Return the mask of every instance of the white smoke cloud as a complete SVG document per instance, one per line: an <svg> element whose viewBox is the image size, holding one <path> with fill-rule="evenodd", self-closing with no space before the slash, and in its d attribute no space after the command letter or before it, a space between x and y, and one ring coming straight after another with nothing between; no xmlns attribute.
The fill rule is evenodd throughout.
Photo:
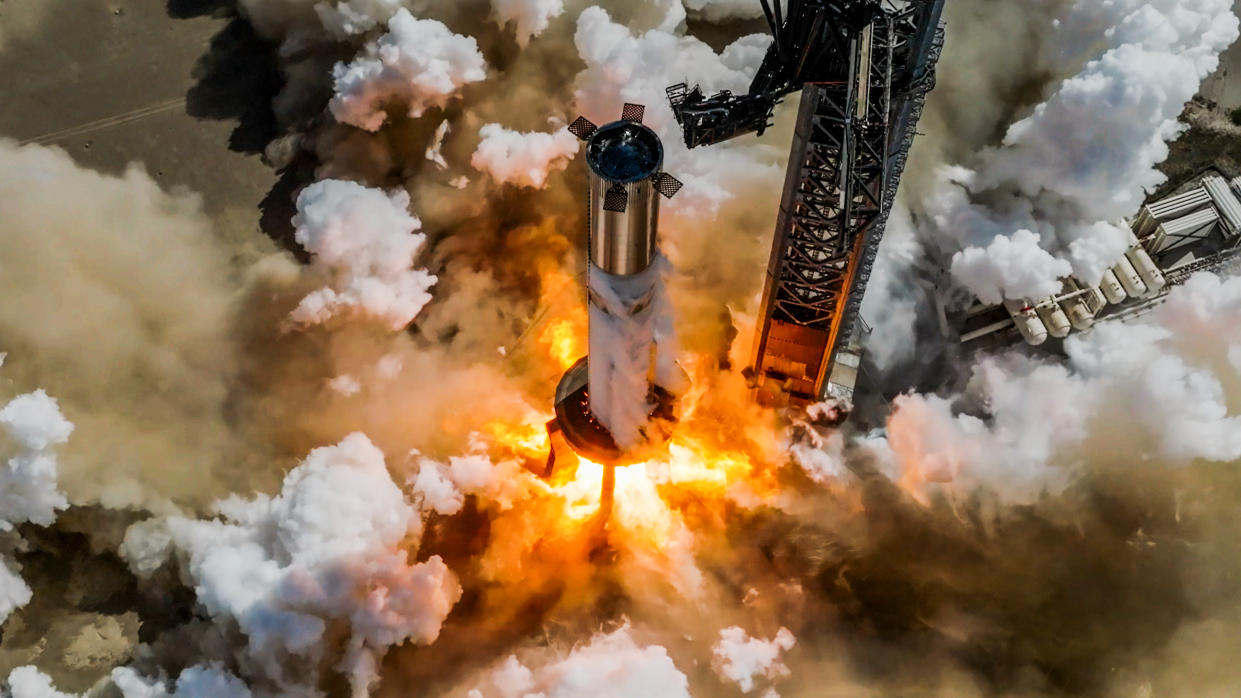
<svg viewBox="0 0 1241 698"><path fill-rule="evenodd" d="M481 126L480 133L481 140L471 159L471 164L476 170L486 173L497 183L542 189L550 172L564 169L579 149L579 141L572 133L562 128L551 133L533 132L521 132L507 129L498 124L492 123Z"/></svg>
<svg viewBox="0 0 1241 698"><path fill-rule="evenodd" d="M955 411L954 401L935 396L909 395L899 398L889 424L888 444L904 485L916 493L926 493L942 486L963 494L981 486L1019 502L1029 502L1044 491L1057 492L1071 480L1077 466L1150 460L1181 466L1199 460L1229 462L1241 458L1241 417L1229 403L1225 386L1236 386L1241 377L1241 278L1222 280L1212 274L1199 274L1171 292L1166 303L1139 323L1106 323L1066 341L1067 363L1061 364L1015 356L986 358L976 368L969 392L983 400L987 412L980 417Z"/></svg>
<svg viewBox="0 0 1241 698"><path fill-rule="evenodd" d="M325 659L325 634L343 629L347 636L345 652L336 667L349 677L355 696L364 696L376 678L377 660L394 644L433 642L462 589L438 555L412 565L409 559L422 527L419 515L390 477L381 452L362 434L354 433L334 446L315 449L287 476L280 495L246 500L233 498L217 502L220 519L205 521L173 516L158 524L137 524L128 531L122 551L138 574L150 572L164 542L176 554L184 577L191 580L199 605L219 623L234 622L248 638L247 655L265 679L281 686L315 684L315 668ZM291 670L290 658L304 659L300 669Z"/></svg>
<svg viewBox="0 0 1241 698"><path fill-rule="evenodd" d="M33 596L32 590L16 570L11 568L9 563L4 557L0 555L0 624L5 621L13 611L24 606L29 603Z"/></svg>
<svg viewBox="0 0 1241 698"><path fill-rule="evenodd" d="M1044 296L1059 289L1056 279L1069 273L1093 284L1126 250L1130 235L1117 221L1136 212L1146 192L1164 181L1153 166L1167 158L1167 141L1181 133L1176 119L1203 79L1218 66L1218 54L1238 37L1238 23L1229 0L1118 0L1114 2L1079 0L1056 26L1065 68L1075 65L1080 48L1102 38L1103 44L1077 73L1061 81L1029 115L1010 126L1001 145L981 152L969 171L950 167L940 176L942 190L931 197L928 208L935 221L936 236L954 240L959 246L952 262L953 276L981 298Z"/></svg>
<svg viewBox="0 0 1241 698"><path fill-rule="evenodd" d="M731 19L751 19L760 18L764 16L761 4L757 1L747 0L684 0L684 5L687 10L709 21L715 22Z"/></svg>
<svg viewBox="0 0 1241 698"><path fill-rule="evenodd" d="M395 330L407 326L431 299L429 291L437 279L424 270L411 268L425 241L420 221L408 212L410 197L404 190L384 191L341 180L323 180L303 189L297 200L298 212L294 219L296 240L312 254L314 264L331 277L331 285L315 291L304 298L290 316L294 322L305 324L322 323L340 314L358 312L384 321Z"/></svg>
<svg viewBox="0 0 1241 698"><path fill-rule="evenodd" d="M46 527L53 523L58 511L68 507L67 497L58 489L58 463L52 448L68 441L74 425L64 418L56 401L40 389L13 399L0 409L0 427L16 451L0 468L0 531L12 531L16 525L27 522ZM32 591L0 551L0 625L15 609L30 603Z"/></svg>
<svg viewBox="0 0 1241 698"><path fill-rule="evenodd" d="M441 22L429 19L417 19L402 7L388 22L388 32L365 46L363 52L350 63L337 63L333 72L335 93L329 105L330 111L339 122L376 132L387 120L386 108L393 103L404 104L409 117L419 117L429 108L445 106L465 84L485 80L487 66L474 38L453 33Z"/></svg>
<svg viewBox="0 0 1241 698"><path fill-rule="evenodd" d="M346 0L337 2L315 2L314 10L324 27L336 37L345 37L364 33L387 23L406 3L401 0Z"/></svg>
<svg viewBox="0 0 1241 698"><path fill-rule="evenodd" d="M917 321L919 287L909 281L915 276L910 272L917 260L926 255L919 241L907 207L902 199L898 197L890 214L883 239L861 307L861 315L873 329L865 345L869 358L883 371L910 357L917 345L914 330Z"/></svg>
<svg viewBox="0 0 1241 698"><path fill-rule="evenodd" d="M270 39L282 41L299 48L324 39L345 40L385 25L399 9L426 5L418 0L239 0L240 9L260 34Z"/></svg>
<svg viewBox="0 0 1241 698"><path fill-rule="evenodd" d="M513 25L517 43L522 47L526 46L532 37L537 36L547 29L553 19L564 13L563 0L491 0L493 12L499 24L504 25L509 24Z"/></svg>
<svg viewBox="0 0 1241 698"><path fill-rule="evenodd" d="M491 674L489 686L471 690L470 698L574 698L580 696L595 696L601 698L645 698L649 696L672 698L689 698L688 680L677 668L665 648L657 645L639 646L627 626L608 634L597 635L586 645L575 649L563 658L532 669L511 656Z"/></svg>
<svg viewBox="0 0 1241 698"><path fill-rule="evenodd" d="M493 672L490 678L491 682L502 698L518 698L530 690L534 686L533 673L519 661L515 655L510 655L500 667ZM471 698L481 694L481 691L475 690L469 694Z"/></svg>
<svg viewBox="0 0 1241 698"><path fill-rule="evenodd" d="M252 692L242 681L217 663L207 665L197 665L188 667L182 671L170 690L166 681L146 679L129 667L119 667L113 670L110 677L113 684L120 692L123 698L251 698Z"/></svg>
<svg viewBox="0 0 1241 698"><path fill-rule="evenodd" d="M794 646L797 640L788 629L782 627L770 641L751 637L742 627L732 626L721 630L719 640L713 648L716 669L720 676L736 683L743 693L750 693L758 686L757 682L760 678L772 682L790 674L789 670L780 659L780 655ZM764 695L774 698L774 690Z"/></svg>
<svg viewBox="0 0 1241 698"><path fill-rule="evenodd" d="M56 690L51 678L33 666L22 666L13 669L8 676L6 682L7 686L0 686L0 694L8 698L83 698L79 695L64 693Z"/></svg>
<svg viewBox="0 0 1241 698"><path fill-rule="evenodd" d="M252 693L244 683L217 663L187 667L182 671L170 689L164 680L147 680L129 667L119 667L113 670L110 676L111 684L122 698L252 698ZM71 694L57 690L51 677L32 666L21 666L12 670L7 679L7 693L4 686L0 686L0 694L6 698L85 698L85 694Z"/></svg>
<svg viewBox="0 0 1241 698"><path fill-rule="evenodd" d="M527 483L531 475L515 460L494 461L486 454L486 440L476 434L471 436L468 452L460 456L452 456L442 462L414 453L418 471L407 480L412 493L425 509L444 515L456 514L463 508L466 495L476 495L482 498L488 507L501 510L510 508L527 493Z"/></svg>
<svg viewBox="0 0 1241 698"><path fill-rule="evenodd" d="M823 484L839 481L848 477L844 452L846 442L843 435L837 429L824 434L806 424L803 435L786 446L792 461L802 468L806 475L816 482ZM814 405L809 409L818 410L823 409L827 405Z"/></svg>
<svg viewBox="0 0 1241 698"><path fill-rule="evenodd" d="M998 304L1006 297L1024 298L1042 298L1053 294L1060 290L1060 279L1072 273L1073 267L1068 261L1053 256L1041 246L1038 234L1022 228L1011 235L998 235L989 242L985 248L969 247L955 255L952 262L952 274L964 283L982 302ZM1120 252L1128 247L1127 240Z"/></svg>
<svg viewBox="0 0 1241 698"><path fill-rule="evenodd" d="M61 413L56 401L41 390L16 397L0 409L0 427L11 441L17 445L19 452L7 460L4 468L0 469L0 531L12 530L15 523L29 522L45 526L54 522L56 511L68 507L67 497L57 489L57 463L52 447L66 442L73 430L73 426Z"/></svg>
<svg viewBox="0 0 1241 698"><path fill-rule="evenodd" d="M452 456L446 464L427 459L421 462L419 470L412 483L413 492L422 496L425 504L438 513L445 515L457 514L463 506L465 495L482 493L487 490L496 482L497 469L485 455L475 454L461 457Z"/></svg>

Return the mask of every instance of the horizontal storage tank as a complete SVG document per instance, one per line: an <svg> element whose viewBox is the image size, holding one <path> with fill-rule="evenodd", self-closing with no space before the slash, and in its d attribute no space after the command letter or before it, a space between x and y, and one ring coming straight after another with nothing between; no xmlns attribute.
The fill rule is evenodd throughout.
<svg viewBox="0 0 1241 698"><path fill-rule="evenodd" d="M1016 327L1023 338L1029 345L1038 346L1044 343L1049 335L1047 329L1031 305L1022 301L1010 300L1005 300L1004 305L1012 317Z"/></svg>
<svg viewBox="0 0 1241 698"><path fill-rule="evenodd" d="M1132 263L1125 256L1111 268L1128 296L1135 299L1145 296L1148 290L1146 285L1138 274Z"/></svg>
<svg viewBox="0 0 1241 698"><path fill-rule="evenodd" d="M1115 305L1124 301L1129 296L1121 284L1115 272L1110 269L1104 273L1098 288L1108 303Z"/></svg>
<svg viewBox="0 0 1241 698"><path fill-rule="evenodd" d="M1234 237L1241 232L1241 203L1223 178L1211 176L1203 179L1203 187L1209 195L1220 215L1224 232L1227 236Z"/></svg>
<svg viewBox="0 0 1241 698"><path fill-rule="evenodd" d="M1064 279L1059 303L1061 308L1067 316L1073 328L1083 332L1093 326L1096 313L1102 308L1105 302L1101 293L1098 289L1085 286L1072 278Z"/></svg>
<svg viewBox="0 0 1241 698"><path fill-rule="evenodd" d="M1090 308L1087 302L1085 293L1078 289L1076 284L1066 281L1066 289L1067 297L1062 298L1059 303L1061 309L1067 317L1073 328L1080 331L1085 331L1094 325L1094 313Z"/></svg>
<svg viewBox="0 0 1241 698"><path fill-rule="evenodd" d="M1092 315L1096 315L1101 312L1108 302L1100 287L1090 287L1085 289L1085 293L1083 299Z"/></svg>
<svg viewBox="0 0 1241 698"><path fill-rule="evenodd" d="M1149 254L1140 245L1132 248L1126 252L1126 258L1133 266L1139 277L1146 286L1148 295L1155 295L1166 286L1166 279Z"/></svg>
<svg viewBox="0 0 1241 698"><path fill-rule="evenodd" d="M1085 300L1079 296L1060 302L1060 306L1073 328L1082 331L1090 329L1094 323L1094 315L1089 309Z"/></svg>
<svg viewBox="0 0 1241 698"><path fill-rule="evenodd" d="M1072 329L1072 324L1065 312L1052 296L1039 304L1035 309L1037 315L1044 325L1049 335L1056 338L1063 338L1069 335Z"/></svg>

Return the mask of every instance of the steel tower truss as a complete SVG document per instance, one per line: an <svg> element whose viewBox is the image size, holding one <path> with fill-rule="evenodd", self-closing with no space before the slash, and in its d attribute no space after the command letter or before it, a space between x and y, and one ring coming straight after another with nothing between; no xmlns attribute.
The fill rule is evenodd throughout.
<svg viewBox="0 0 1241 698"><path fill-rule="evenodd" d="M761 133L768 127L774 106L786 95L800 89L802 96L765 283L753 365L749 373L762 403L814 403L829 397L850 398L858 366L857 315L927 93L932 87L943 36L939 22L944 0L760 0L774 39L746 95L724 91L709 97L682 84L667 88L670 102L688 146L708 145L747 133Z"/></svg>
<svg viewBox="0 0 1241 698"><path fill-rule="evenodd" d="M850 81L804 85L765 285L752 376L763 402L813 403L829 397L851 399L858 358L856 329L862 297L874 263L925 97L933 83L933 66L943 39L937 23L931 26L931 41L921 48L915 45L926 30L918 11L925 7L911 4L899 12L882 15L854 38L850 59Z"/></svg>

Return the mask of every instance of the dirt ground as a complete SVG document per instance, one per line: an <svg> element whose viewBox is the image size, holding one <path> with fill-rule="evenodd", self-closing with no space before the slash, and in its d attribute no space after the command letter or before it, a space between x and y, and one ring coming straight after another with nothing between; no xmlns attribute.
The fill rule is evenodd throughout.
<svg viewBox="0 0 1241 698"><path fill-rule="evenodd" d="M259 156L276 129L269 105L281 82L269 46L255 38L247 25L233 17L224 0L0 0L0 75L0 138L64 148L81 166L116 174L136 162L167 188L185 187L199 193L217 232L242 261L277 249L260 228L264 206L279 198L287 207L288 191L274 190L278 175ZM11 616L0 632L0 677L16 666L35 664L50 674L62 691L86 691L116 665L128 662L148 626L159 626L166 616L189 613L188 599L168 599L144 609L125 565L111 553L94 554L86 536L29 527L21 531L31 545L22 557L23 573L35 592L31 604ZM117 529L106 535L119 535L125 522L114 516L82 525L97 536L101 525Z"/></svg>
<svg viewBox="0 0 1241 698"><path fill-rule="evenodd" d="M107 172L121 172L132 162L141 163L155 179L170 188L181 185L199 193L220 234L243 248L267 244L258 231L259 205L277 178L260 160L259 154L275 130L269 104L280 80L268 47L254 37L245 23L232 18L223 0L0 0L0 73L9 77L0 84L0 137L62 147L80 164Z"/></svg>

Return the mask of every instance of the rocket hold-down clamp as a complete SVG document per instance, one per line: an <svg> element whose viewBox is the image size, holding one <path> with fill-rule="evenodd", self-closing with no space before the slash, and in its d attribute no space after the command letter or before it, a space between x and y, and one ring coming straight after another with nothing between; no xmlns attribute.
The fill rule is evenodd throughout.
<svg viewBox="0 0 1241 698"><path fill-rule="evenodd" d="M671 199L683 184L662 170L663 146L655 132L643 124L644 106L626 103L619 120L599 127L580 116L567 128L585 142L589 184L588 215L589 242L588 285L589 353L567 371L556 389L555 418L547 424L553 447L544 476L551 474L558 453L566 446L574 453L604 465L625 465L640 461L667 438L676 395L683 391L687 380L675 359L675 339L664 281L670 268L657 246L659 196Z"/></svg>

